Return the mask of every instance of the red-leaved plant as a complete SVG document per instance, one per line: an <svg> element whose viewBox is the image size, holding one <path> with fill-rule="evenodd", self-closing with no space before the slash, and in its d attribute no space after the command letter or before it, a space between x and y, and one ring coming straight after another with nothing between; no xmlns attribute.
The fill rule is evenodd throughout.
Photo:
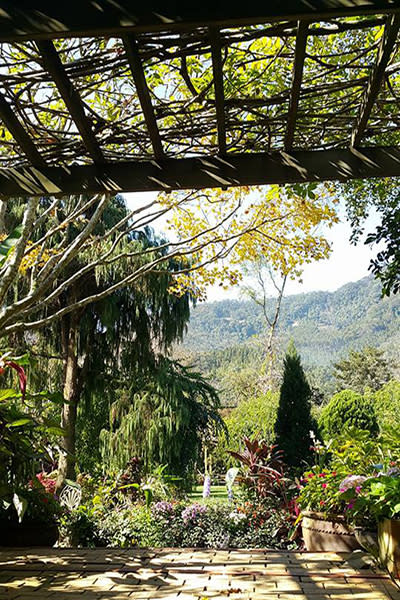
<svg viewBox="0 0 400 600"><path fill-rule="evenodd" d="M240 452L234 451L229 451L230 455L240 461L244 468L244 477L242 477L242 483L251 491L255 492L259 499L264 499L271 496L283 499L285 499L284 468L284 464L282 458L283 453L278 449L276 445L269 445L264 440L252 439L243 437L244 450Z"/></svg>
<svg viewBox="0 0 400 600"><path fill-rule="evenodd" d="M27 379L24 369L22 366L15 362L7 359L7 354L0 357L0 376L4 373L7 368L12 368L17 372L19 380L19 385L23 401L25 399Z"/></svg>

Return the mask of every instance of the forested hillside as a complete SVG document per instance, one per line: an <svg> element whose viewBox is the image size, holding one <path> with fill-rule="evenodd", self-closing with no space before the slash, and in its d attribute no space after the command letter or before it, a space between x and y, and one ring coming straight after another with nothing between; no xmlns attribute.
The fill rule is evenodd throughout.
<svg viewBox="0 0 400 600"><path fill-rule="evenodd" d="M371 277L366 277L356 282L347 284L334 292L314 292L289 296L283 299L278 332L279 346L284 348L289 339L293 339L306 365L326 366L343 356L351 349L360 349L367 345L375 346L383 349L395 358L400 348L399 318L400 314L400 296L381 299L380 294L380 285ZM229 355L243 355L244 362L249 359L249 354L254 356L254 345L259 347L261 340L256 338L262 334L264 325L260 307L249 301L226 300L202 304L193 309L187 334L184 341L184 348L196 353L230 348L229 352L213 353L214 358L224 360ZM250 343L251 349L231 347ZM271 310L274 305L273 299L270 300Z"/></svg>

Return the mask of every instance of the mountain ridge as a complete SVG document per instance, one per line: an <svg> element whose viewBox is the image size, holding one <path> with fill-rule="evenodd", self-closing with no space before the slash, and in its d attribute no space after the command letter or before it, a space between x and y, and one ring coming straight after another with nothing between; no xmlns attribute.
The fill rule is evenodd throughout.
<svg viewBox="0 0 400 600"><path fill-rule="evenodd" d="M360 349L365 346L372 345L398 356L400 345L400 337L398 325L400 314L400 295L381 299L380 284L369 275L355 282L349 282L334 291L315 291L287 296L283 298L280 318L277 331L278 346L282 348L292 338L300 352L305 363L324 367L347 354L350 349ZM263 321L261 308L249 300L228 299L201 304L193 309L187 333L182 344L184 349L198 353L220 350L239 345L246 345L260 339L263 332ZM274 299L269 299L268 308L273 309Z"/></svg>

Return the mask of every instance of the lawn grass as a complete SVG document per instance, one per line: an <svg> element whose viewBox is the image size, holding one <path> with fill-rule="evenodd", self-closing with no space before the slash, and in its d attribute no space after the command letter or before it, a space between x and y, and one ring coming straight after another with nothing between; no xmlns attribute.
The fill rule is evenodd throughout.
<svg viewBox="0 0 400 600"><path fill-rule="evenodd" d="M211 500L225 502L228 500L227 489L225 485L211 485L211 491L209 499ZM202 494L203 492L203 485L198 485L200 486L195 486L193 490L189 495L190 500L197 502L204 502L207 500L203 498Z"/></svg>

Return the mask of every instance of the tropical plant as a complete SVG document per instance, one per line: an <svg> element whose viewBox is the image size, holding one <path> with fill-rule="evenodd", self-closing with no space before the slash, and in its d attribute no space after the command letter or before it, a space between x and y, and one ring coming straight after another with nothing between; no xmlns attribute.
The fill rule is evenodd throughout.
<svg viewBox="0 0 400 600"><path fill-rule="evenodd" d="M54 508L52 498L36 475L41 470L43 465L52 465L54 461L52 446L55 440L55 436L59 436L62 432L58 425L42 414L41 403L46 401L59 403L62 399L56 394L48 394L44 393L32 394L26 392L26 378L24 370L19 362L3 357L1 364L1 373L4 377L6 369L12 368L18 372L20 388L19 392L12 389L0 389L0 508L3 519L9 520L17 517L21 521L25 513L31 516L35 513L34 506L42 507L41 502L48 505L48 509ZM43 509L40 514L47 512ZM34 503L30 507L29 502Z"/></svg>
<svg viewBox="0 0 400 600"><path fill-rule="evenodd" d="M351 390L343 390L333 396L327 406L322 409L319 420L319 425L324 437L327 439L332 436L339 435L347 429L353 428L368 431L371 435L376 436L379 430L373 399L364 396Z"/></svg>
<svg viewBox="0 0 400 600"><path fill-rule="evenodd" d="M373 519L377 522L385 518L392 519L400 519L400 470L395 464L386 472L380 472L371 477L359 477L347 478L341 483L340 492L344 502L346 502L346 507L347 517L357 523L364 521L367 519Z"/></svg>
<svg viewBox="0 0 400 600"><path fill-rule="evenodd" d="M253 495L259 500L263 500L267 498L281 498L284 494L284 478L282 452L274 445L267 444L264 440L255 439L251 440L246 437L243 439L244 449L241 451L234 451L230 450L229 453L234 459L238 460L244 469L244 473L240 480L243 486Z"/></svg>
<svg viewBox="0 0 400 600"><path fill-rule="evenodd" d="M311 390L302 367L300 358L293 343L291 343L285 356L284 363L283 379L281 385L279 403L275 425L275 442L283 452L284 461L291 467L297 467L309 461L311 457L311 452L310 448L312 444L311 432L315 430L315 423L311 413Z"/></svg>

